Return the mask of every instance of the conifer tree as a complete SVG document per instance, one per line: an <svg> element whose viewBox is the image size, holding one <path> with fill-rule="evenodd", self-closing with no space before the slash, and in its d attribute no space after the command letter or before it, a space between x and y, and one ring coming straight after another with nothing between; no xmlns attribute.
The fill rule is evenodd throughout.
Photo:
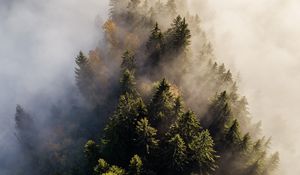
<svg viewBox="0 0 300 175"><path fill-rule="evenodd" d="M138 155L134 155L131 159L130 161L129 170L129 175L141 175L143 172L143 163L141 159Z"/></svg>
<svg viewBox="0 0 300 175"><path fill-rule="evenodd" d="M207 115L204 120L205 125L208 126L209 129L213 137L218 140L219 138L220 140L225 133L225 128L229 121L231 116L231 112L226 91L225 91L218 95L217 97L212 103L209 108L208 114Z"/></svg>
<svg viewBox="0 0 300 175"><path fill-rule="evenodd" d="M150 36L146 45L147 49L147 50L150 54L150 59L149 57L150 64L154 65L158 64L161 59L162 55L164 52L165 43L164 42L164 38L163 34L160 29L157 22L156 22L155 26L152 30Z"/></svg>
<svg viewBox="0 0 300 175"><path fill-rule="evenodd" d="M138 147L143 155L150 154L150 151L155 149L158 145L158 141L156 138L157 131L155 128L151 127L147 118L144 118L137 122L136 131L137 134L136 139Z"/></svg>
<svg viewBox="0 0 300 175"><path fill-rule="evenodd" d="M174 136L169 140L168 139L167 147L167 151L165 159L166 159L167 167L169 167L169 170L173 171L175 174L182 173L186 167L187 163L188 165L187 159L188 161L187 154L187 147L185 143L179 134L177 134Z"/></svg>
<svg viewBox="0 0 300 175"><path fill-rule="evenodd" d="M241 138L239 129L239 125L237 121L238 120L234 120L233 124L231 126L228 130L225 136L226 147L232 150L237 150L241 143Z"/></svg>
<svg viewBox="0 0 300 175"><path fill-rule="evenodd" d="M76 83L82 95L90 102L95 103L94 98L94 86L93 82L94 78L93 72L87 57L80 51L78 56L77 56L75 61L77 65L77 68L75 68Z"/></svg>
<svg viewBox="0 0 300 175"><path fill-rule="evenodd" d="M171 122L175 121L177 119L182 115L183 115L184 111L184 107L182 98L181 97L177 97L175 100L174 107L173 112L174 110L174 114L173 119Z"/></svg>
<svg viewBox="0 0 300 175"><path fill-rule="evenodd" d="M190 156L191 160L188 160L195 166L192 170L192 172L195 171L196 174L198 170L199 172L200 170L200 174L210 174L216 170L217 166L216 161L217 157L216 152L214 149L214 142L208 130L206 130L201 132L201 133L196 135L190 144L189 147L191 150Z"/></svg>
<svg viewBox="0 0 300 175"><path fill-rule="evenodd" d="M121 93L122 95L126 95L126 93L130 94L134 96L137 96L138 94L136 90L135 85L136 85L135 78L132 72L131 72L127 69L126 69L123 74L120 82L121 84Z"/></svg>
<svg viewBox="0 0 300 175"><path fill-rule="evenodd" d="M195 115L192 111L189 111L182 115L181 115L175 123L175 124L171 126L171 133L178 134L182 137L184 141L188 143L190 141L201 131L201 127L200 124Z"/></svg>
<svg viewBox="0 0 300 175"><path fill-rule="evenodd" d="M174 50L174 51L178 50L181 51L181 50L186 48L186 46L190 45L190 41L191 35L190 28L189 30L188 25L186 22L185 18L180 17L182 16L177 16L174 20L170 28L167 33L168 35L168 46Z"/></svg>
<svg viewBox="0 0 300 175"><path fill-rule="evenodd" d="M128 50L122 55L122 62L121 67L122 71L129 70L130 72L134 72L136 68L136 62L134 54Z"/></svg>
<svg viewBox="0 0 300 175"><path fill-rule="evenodd" d="M19 141L27 150L31 150L34 149L36 142L36 132L33 120L31 116L19 105L18 104L16 108L15 119L15 126L17 130L16 136Z"/></svg>
<svg viewBox="0 0 300 175"><path fill-rule="evenodd" d="M173 97L170 91L170 84L165 80L167 79L163 79L159 84L153 97L150 103L149 108L149 118L154 127L157 127L159 123L163 120L165 121L169 119L170 116L172 116L173 101Z"/></svg>
<svg viewBox="0 0 300 175"><path fill-rule="evenodd" d="M123 78L121 82L123 94L120 96L118 106L113 116L109 120L105 130L102 146L103 148L102 152L106 157L111 158L111 155L115 155L113 159L109 161L114 162L116 161L121 162L121 165L125 165L133 153L134 149L133 142L135 138L136 125L138 120L143 116L146 111L142 100L135 91L135 87L134 79L128 78L130 74L129 70L124 73L127 78Z"/></svg>
<svg viewBox="0 0 300 175"><path fill-rule="evenodd" d="M125 175L127 174L125 170L117 166L108 164L104 159L99 159L98 164L95 169L95 174L98 175Z"/></svg>
<svg viewBox="0 0 300 175"><path fill-rule="evenodd" d="M90 171L94 169L93 168L97 165L97 163L99 156L99 150L100 152L99 148L95 142L91 140L89 140L84 147L84 152L88 162L88 167ZM90 173L92 172L87 172Z"/></svg>

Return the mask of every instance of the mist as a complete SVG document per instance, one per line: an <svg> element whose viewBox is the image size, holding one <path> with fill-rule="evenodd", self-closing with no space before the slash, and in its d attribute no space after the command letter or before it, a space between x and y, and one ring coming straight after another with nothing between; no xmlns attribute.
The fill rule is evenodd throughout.
<svg viewBox="0 0 300 175"><path fill-rule="evenodd" d="M79 50L86 52L97 45L101 37L101 28L98 24L107 17L108 2L96 0L82 1L64 0L66 1L54 0L50 1L42 0L26 0L22 1L12 0L1 0L0 5L0 64L2 67L0 71L0 131L0 174L10 174L8 170L13 166L12 159L18 158L18 153L17 140L14 134L15 132L14 116L16 104L21 104L31 112L36 113L37 106L48 105L58 100L68 89L67 87L74 86L74 57L78 54Z"/></svg>
<svg viewBox="0 0 300 175"><path fill-rule="evenodd" d="M223 62L236 74L240 76L240 91L247 96L250 104L249 110L256 121L263 120L263 133L272 137L272 149L281 153L280 174L300 174L300 168L297 164L300 153L297 149L297 138L300 132L300 120L298 116L300 110L297 104L300 99L300 95L297 91L300 87L300 68L299 52L300 37L297 32L300 31L300 25L299 11L300 3L295 0L265 0L258 2L247 0L242 2L235 0L224 1L210 0L190 0L190 9L199 14L202 20L201 24L213 45L219 62ZM42 105L41 100L49 104L53 103L66 93L67 87L74 86L74 58L80 49L86 53L97 46L101 36L101 25L107 17L108 9L108 2L103 0L90 0L82 2L69 0L62 1L56 0L49 1L43 0L25 0L21 2L16 0L4 1L0 2L0 63L2 67L0 74L1 91L0 96L0 158L1 162L0 169L0 174L8 174L12 163L8 155L17 155L16 139L14 135L14 114L16 104L22 104L31 112L36 113L37 106Z"/></svg>
<svg viewBox="0 0 300 175"><path fill-rule="evenodd" d="M240 76L240 89L242 93L247 96L250 104L249 108L251 113L255 120L261 120L263 123L263 132L268 135L272 135L272 148L279 151L281 159L279 174L287 175L300 173L299 160L300 156L299 147L300 120L299 116L300 110L299 106L300 96L299 92L300 86L300 53L299 49L300 41L300 11L299 13L300 2L296 0L286 0L240 1L235 0L225 1L212 0L212 1L190 1L191 8L201 16L203 26L210 40L214 45L217 58L231 68L231 70Z"/></svg>

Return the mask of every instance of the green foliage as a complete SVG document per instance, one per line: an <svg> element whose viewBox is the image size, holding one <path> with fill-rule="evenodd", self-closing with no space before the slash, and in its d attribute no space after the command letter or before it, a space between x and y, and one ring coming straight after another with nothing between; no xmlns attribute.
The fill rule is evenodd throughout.
<svg viewBox="0 0 300 175"><path fill-rule="evenodd" d="M107 163L104 159L99 159L98 164L95 169L95 171L96 175L126 175L126 171L123 169L117 166L112 165L112 166Z"/></svg>
<svg viewBox="0 0 300 175"><path fill-rule="evenodd" d="M168 140L167 147L167 153L166 153L168 161L168 165L171 170L174 169L178 172L183 172L184 170L184 169L188 163L187 160L187 147L185 143L179 134L177 134L171 138L172 139Z"/></svg>
<svg viewBox="0 0 300 175"><path fill-rule="evenodd" d="M187 142L188 142L194 138L200 131L201 127L199 122L196 118L195 114L191 111L189 111L179 117L175 123L175 124L171 126L171 133L175 133L180 134L180 135L186 143Z"/></svg>
<svg viewBox="0 0 300 175"><path fill-rule="evenodd" d="M150 63L151 65L155 65L158 64L161 59L163 52L164 54L165 45L164 36L160 29L158 25L158 23L156 23L154 28L152 30L150 36L146 45L147 49L147 50L150 54Z"/></svg>
<svg viewBox="0 0 300 175"><path fill-rule="evenodd" d="M130 161L129 170L129 174L132 175L141 175L143 170L142 167L143 169L143 163L141 159L138 155L134 155Z"/></svg>
<svg viewBox="0 0 300 175"><path fill-rule="evenodd" d="M92 170L92 169L97 163L97 161L99 157L99 148L95 142L91 140L89 140L84 147L84 152L86 156L88 163L89 168Z"/></svg>
<svg viewBox="0 0 300 175"><path fill-rule="evenodd" d="M182 16L177 16L174 20L170 28L167 33L168 35L168 46L173 49L176 50L181 50L183 49L190 44L191 33L186 22L186 19L181 17Z"/></svg>
<svg viewBox="0 0 300 175"><path fill-rule="evenodd" d="M228 130L225 136L225 141L227 144L226 146L230 149L234 149L234 147L239 146L241 143L241 138L239 129L239 125L237 121L238 120L234 120L233 124L232 125ZM246 142L247 140L244 141ZM244 138L246 139L248 138ZM243 143L245 144L247 143Z"/></svg>
<svg viewBox="0 0 300 175"><path fill-rule="evenodd" d="M132 52L131 52L127 50L122 56L122 60L121 69L124 71L129 70L127 71L134 72L136 68L136 62L135 57Z"/></svg>
<svg viewBox="0 0 300 175"><path fill-rule="evenodd" d="M142 154L143 152L144 156L146 154L150 154L150 150L154 150L158 145L158 140L154 137L156 137L157 131L155 128L151 127L147 118L144 118L137 122L136 130L137 136L137 147L140 148Z"/></svg>
<svg viewBox="0 0 300 175"><path fill-rule="evenodd" d="M214 138L219 139L224 135L226 126L227 125L229 120L230 120L231 114L227 93L225 91L216 97L210 106L208 113L205 120L205 123L208 127Z"/></svg>
<svg viewBox="0 0 300 175"><path fill-rule="evenodd" d="M191 161L195 163L197 168L195 168L196 171L200 171L200 174L209 174L215 171L217 167L216 162L217 157L216 152L214 149L214 142L208 130L206 130L201 132L198 136L195 136L189 146L191 150Z"/></svg>
<svg viewBox="0 0 300 175"><path fill-rule="evenodd" d="M121 83L120 87L121 85L121 94L124 95L127 93L130 94L137 96L138 95L136 90L135 87L136 81L135 83L135 78L132 72L131 72L127 69L126 69L123 74L120 82Z"/></svg>
<svg viewBox="0 0 300 175"><path fill-rule="evenodd" d="M170 84L165 80L167 79L163 79L159 84L153 97L150 103L149 108L149 115L151 123L153 123L156 128L160 122L164 120L165 121L167 121L171 115L172 114L173 102L173 97L170 91Z"/></svg>
<svg viewBox="0 0 300 175"><path fill-rule="evenodd" d="M75 69L75 73L76 83L78 88L85 99L92 104L96 104L97 102L96 96L95 82L95 76L89 61L87 57L80 51L78 56L76 57L75 61L77 65L77 66Z"/></svg>
<svg viewBox="0 0 300 175"><path fill-rule="evenodd" d="M105 129L105 134L103 142L104 154L115 154L112 160L108 159L112 162L119 161L125 164L131 156L132 152L133 152L133 148L132 144L133 144L136 123L139 119L140 115L138 111L140 108L141 100L136 99L132 94L126 94L121 96L119 102L117 109L114 115L110 119Z"/></svg>

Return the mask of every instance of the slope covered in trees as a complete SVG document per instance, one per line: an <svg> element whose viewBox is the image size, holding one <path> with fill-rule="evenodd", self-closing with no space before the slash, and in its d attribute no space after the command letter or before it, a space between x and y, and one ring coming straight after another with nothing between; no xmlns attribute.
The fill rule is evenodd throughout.
<svg viewBox="0 0 300 175"><path fill-rule="evenodd" d="M36 127L34 118L18 105L15 118L18 139L26 161L18 166L16 174L75 175L148 175L161 174L264 175L272 175L279 162L279 153L271 154L269 150L270 140L260 135L260 124L252 123L247 107L247 99L239 94L236 80L224 64L217 63L214 55L212 46L201 29L199 16L189 15L185 0L152 1L142 0L110 0L110 16L103 26L105 36L101 48L93 49L87 56L80 51L76 59L75 77L77 88L64 97L65 105L55 104L50 112L51 118L43 128Z"/></svg>

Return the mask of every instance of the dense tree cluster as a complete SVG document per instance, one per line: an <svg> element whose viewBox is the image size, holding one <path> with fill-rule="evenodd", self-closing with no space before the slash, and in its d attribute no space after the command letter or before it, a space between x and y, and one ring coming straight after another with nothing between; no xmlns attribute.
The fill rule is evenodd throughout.
<svg viewBox="0 0 300 175"><path fill-rule="evenodd" d="M246 97L241 96L238 91L238 81L224 65L217 63L212 46L208 41L200 26L201 22L198 15L189 15L185 0L110 0L110 16L103 26L105 36L100 48L96 48L86 55L81 51L75 59L76 66L75 71L76 88L71 90L66 96L63 104L54 104L49 113L51 117L41 129L36 122L37 118L25 112L21 106L17 106L15 118L16 124L16 136L20 143L26 162L19 165L15 174L30 175L130 175L194 174L205 175L271 175L276 169L279 163L279 153L269 154L270 139L260 136L260 123L252 123ZM25 167L37 167L30 171Z"/></svg>

